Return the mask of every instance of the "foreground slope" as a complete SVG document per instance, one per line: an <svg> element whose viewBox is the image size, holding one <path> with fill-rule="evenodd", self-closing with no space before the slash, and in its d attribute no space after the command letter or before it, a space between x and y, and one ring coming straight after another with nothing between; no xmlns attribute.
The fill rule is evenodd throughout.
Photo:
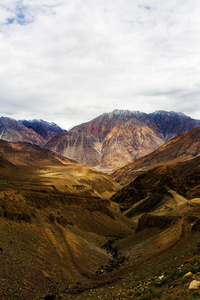
<svg viewBox="0 0 200 300"><path fill-rule="evenodd" d="M189 285L192 280L200 280L199 272L200 252L199 242L200 234L200 155L190 160L166 166L159 166L151 169L136 178L132 183L125 187L110 199L120 204L124 211L124 214L133 220L136 224L135 232L117 243L121 251L124 255L129 257L129 263L122 268L120 274L124 276L122 281L111 288L105 287L94 294L95 296L99 294L112 297L117 294L120 297L129 299L151 299L156 297L164 299L199 299L200 292L194 292L188 289ZM91 291L83 293L88 299L92 299ZM189 272L190 271L189 277L182 277ZM129 277L125 277L125 272L129 273Z"/></svg>
<svg viewBox="0 0 200 300"><path fill-rule="evenodd" d="M168 299L199 299L200 291L188 290L191 280L200 280L200 274L199 276L200 250L199 242L200 236L200 156L196 158L172 165L166 166L160 166L152 169L137 177L131 184L124 188L110 199L120 204L122 208L127 210L123 213L135 222L134 230L131 234L115 242L114 244L127 259L119 271L113 272L112 279L116 280L115 284L110 284L95 290L86 291L80 295L80 299L97 299L102 297L102 299L151 299L155 298ZM106 278L110 280L109 272L101 279ZM70 295L65 299L76 299ZM190 275L183 277L190 271Z"/></svg>
<svg viewBox="0 0 200 300"><path fill-rule="evenodd" d="M1 299L40 299L50 293L54 293L57 288L60 292L80 280L88 284L96 279L96 273L104 263L109 260L109 253L101 246L109 240L108 236L127 234L131 232L132 223L120 214L117 210L113 209L108 198L118 190L118 184L101 172L86 166L82 166L65 158L61 158L47 150L42 149L36 146L24 143L11 143L3 141L1 145L1 151L6 157L0 156L0 280L0 291ZM24 153L24 161L22 159Z"/></svg>
<svg viewBox="0 0 200 300"><path fill-rule="evenodd" d="M160 166L148 171L136 179L125 195L125 189L110 201L104 193L107 189L107 196L118 190L118 185L104 174L91 168L72 163L64 165L51 165L51 161L43 166L24 166L11 164L6 158L2 157L0 164L0 289L1 299L127 299L138 299L139 295L150 299L161 296L165 299L179 299L181 294L183 300L187 294L189 283L182 281L182 276L189 271L196 272L193 278L199 280L198 265L192 265L200 262L200 249L198 245L200 238L200 181L199 175L200 157L179 164L168 166ZM120 206L130 208L125 212L129 219L121 214L119 210ZM161 273L164 277L159 280Z"/></svg>
<svg viewBox="0 0 200 300"><path fill-rule="evenodd" d="M123 163L130 162L150 153L178 134L200 125L200 121L191 118L179 113L159 111L152 114L147 114L140 112L135 112L119 110L114 110L113 112L103 114L91 121L74 127L69 132L59 134L52 138L45 146L45 147L65 156L76 160L80 163L87 164L91 166L97 166L102 169L112 169Z"/></svg>
<svg viewBox="0 0 200 300"><path fill-rule="evenodd" d="M109 259L109 255L102 245L108 240L107 236L123 234L128 235L131 231L131 223L110 208L109 201L98 198L99 197L81 196L57 192L35 184L24 187L20 182L14 185L7 183L8 187L3 185L0 190L0 228L1 232L0 251L0 262L1 266L0 271L0 289L1 299L40 299L46 295L55 293L56 289L60 291L67 290L68 286L80 281L87 284L96 278L95 272L99 270L102 264L106 263Z"/></svg>
<svg viewBox="0 0 200 300"><path fill-rule="evenodd" d="M2 140L0 140L0 152L2 156L15 165L28 166L61 166L66 164L75 163L77 163L76 162L46 149L44 149L40 147L39 146L24 142L10 142Z"/></svg>
<svg viewBox="0 0 200 300"><path fill-rule="evenodd" d="M21 142L15 142L17 143L2 141L0 139L0 154L3 159L25 174L29 173L43 182L44 185L53 186L53 188L63 192L70 192L82 195L82 194L98 196L104 195L105 197L109 197L119 189L119 185L112 179L108 176L97 170L87 166L77 164L77 162L57 154L51 151L32 144ZM0 176L4 176L4 173L0 172ZM13 173L13 176L17 177L18 175Z"/></svg>
<svg viewBox="0 0 200 300"><path fill-rule="evenodd" d="M190 159L199 155L200 155L200 126L190 131L184 133L174 138L162 146L152 153L146 156L141 158L134 162L129 163L121 167L116 169L109 173L112 178L121 183L126 185L132 181L139 175L145 171L155 166L172 164Z"/></svg>

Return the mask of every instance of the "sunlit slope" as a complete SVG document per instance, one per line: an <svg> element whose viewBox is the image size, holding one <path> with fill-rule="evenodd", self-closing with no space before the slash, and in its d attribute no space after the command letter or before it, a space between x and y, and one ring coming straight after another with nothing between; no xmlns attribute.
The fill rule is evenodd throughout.
<svg viewBox="0 0 200 300"><path fill-rule="evenodd" d="M194 157L200 155L200 126L190 131L184 133L174 138L150 154L139 159L134 162L132 162L121 167L116 169L109 174L112 178L121 183L126 185L132 181L139 175L145 171L155 166L173 164L178 162L185 161Z"/></svg>

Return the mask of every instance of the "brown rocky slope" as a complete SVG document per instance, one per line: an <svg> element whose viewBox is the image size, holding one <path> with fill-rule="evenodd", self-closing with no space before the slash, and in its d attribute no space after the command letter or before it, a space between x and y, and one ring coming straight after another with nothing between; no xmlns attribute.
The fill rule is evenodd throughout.
<svg viewBox="0 0 200 300"><path fill-rule="evenodd" d="M126 164L121 167L117 168L108 174L111 176L111 177L122 184L126 185L133 181L136 177L154 166L165 165L173 164L179 162L185 161L194 157L200 155L200 127L196 127L196 128L190 131L184 133L174 138L153 152L148 155L141 158L133 162Z"/></svg>
<svg viewBox="0 0 200 300"><path fill-rule="evenodd" d="M191 199L196 198L200 196L200 156L187 161L175 164L160 166L151 169L138 176L137 178L114 195L110 198L126 207L129 207L139 201L148 197L153 193L159 191L162 187L166 187L171 189L175 191L179 194L187 199Z"/></svg>
<svg viewBox="0 0 200 300"><path fill-rule="evenodd" d="M136 199L140 206L129 213L134 214L140 212L138 223L126 218L118 210L118 203L110 201L104 194L106 188L110 196L117 188L112 180L106 181L107 176L89 167L71 163L62 166L47 164L43 166L15 166L2 157L0 168L0 271L0 291L1 299L130 299L137 299L141 296L150 299L158 297L165 299L187 299L183 293L187 293L187 282L182 283L180 276L191 270L197 273L195 279L198 279L198 269L190 269L189 260L196 259L195 263L199 261L200 257L197 253L196 247L200 237L200 199L190 199L199 196L199 162L198 157L193 160L165 167L161 166L147 172L136 183L132 188L132 199ZM159 282L160 274L164 274L165 281ZM177 278L170 275L176 270ZM170 209L164 207L170 204Z"/></svg>
<svg viewBox="0 0 200 300"><path fill-rule="evenodd" d="M77 299L156 299L199 299L200 295L200 291L196 290L189 290L189 285L192 280L200 280L199 272L200 252L199 240L200 235L200 158L199 156L190 160L172 165L166 166L161 166L151 169L135 179L130 185L124 188L111 198L113 201L117 201L123 208L130 208L123 213L136 222L135 230L129 235L115 242L114 246L119 248L120 252L128 259L120 269L112 273L112 279L119 280L114 284L109 284L96 290L93 289L80 294ZM70 295L65 299L75 299L77 297ZM190 271L189 277L183 276Z"/></svg>
<svg viewBox="0 0 200 300"><path fill-rule="evenodd" d="M76 162L67 158L57 154L49 150L41 148L40 146L24 142L10 142L2 140L0 140L0 154L7 160L15 165L28 166L61 166L67 164L75 164Z"/></svg>
<svg viewBox="0 0 200 300"><path fill-rule="evenodd" d="M119 185L107 175L99 171L88 166L78 164L77 162L66 158L51 151L29 143L19 142L14 143L0 140L0 152L2 164L0 166L5 166L4 172L0 172L0 177L4 178L7 171L11 176L17 178L19 172L26 173L24 174L30 173L33 178L35 177L42 181L42 184L49 186L54 189L64 192L68 192L83 195L102 196L109 197L119 189ZM11 166L17 171L12 173ZM6 168L6 166L10 166L10 168Z"/></svg>
<svg viewBox="0 0 200 300"><path fill-rule="evenodd" d="M0 293L1 299L40 299L56 292L66 291L70 285L75 285L79 281L87 285L94 281L98 284L99 280L96 276L96 272L100 269L101 265L109 261L109 253L101 246L112 236L123 234L128 235L131 231L132 223L124 217L110 204L109 197L119 189L118 184L104 174L87 166L83 166L54 154L50 151L37 146L24 143L11 143L3 141L1 151L6 157L1 156L0 161L0 285ZM8 159L12 160L12 164Z"/></svg>
<svg viewBox="0 0 200 300"><path fill-rule="evenodd" d="M107 242L109 236L123 234L128 235L131 231L131 223L110 208L109 201L101 199L97 197L77 196L72 194L60 193L36 184L27 186L20 182L13 184L7 181L7 185L2 184L0 191L0 227L1 231L0 252L0 291L1 299L40 299L50 294L54 294L62 291L67 292L68 286L75 285L78 281L88 286L96 277L95 272L99 270L101 265L105 263L109 260L109 255L102 245ZM99 279L95 279L98 284Z"/></svg>

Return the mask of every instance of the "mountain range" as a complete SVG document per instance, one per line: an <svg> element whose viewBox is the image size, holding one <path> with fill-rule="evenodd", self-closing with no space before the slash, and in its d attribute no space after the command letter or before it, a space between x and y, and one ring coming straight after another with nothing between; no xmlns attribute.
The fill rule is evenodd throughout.
<svg viewBox="0 0 200 300"><path fill-rule="evenodd" d="M137 159L150 153L158 148L166 142L177 135L192 129L200 125L200 121L191 118L181 113L159 111L150 114L120 110L115 110L112 112L103 114L91 121L74 127L70 131L61 133L56 135L47 142L44 147L62 155L75 160L80 163L85 164L103 169L112 169L120 165Z"/></svg>
<svg viewBox="0 0 200 300"><path fill-rule="evenodd" d="M45 139L31 128L30 129L26 127L16 120L5 117L1 117L0 120L0 139L7 141L15 142L20 141L26 142L39 145L43 145L45 143Z"/></svg>
<svg viewBox="0 0 200 300"><path fill-rule="evenodd" d="M182 133L190 130L200 125L200 121L191 118L181 113L158 111L148 114L136 111L120 110L114 110L113 112L105 113L90 121L76 126L68 131L64 130L54 123L50 123L43 120L23 120L17 121L13 119L2 117L0 119L0 139L15 142L19 141L32 143L41 146L68 158L75 160L80 163L95 167L104 170L108 170L113 169L125 163L133 161L152 152L174 137Z"/></svg>
<svg viewBox="0 0 200 300"><path fill-rule="evenodd" d="M25 120L19 121L9 118L5 117L1 117L0 120L0 139L7 141L16 142L20 141L34 144L42 146L52 137L58 133L64 131L64 130L54 123L50 123L42 120L37 120L27 121Z"/></svg>

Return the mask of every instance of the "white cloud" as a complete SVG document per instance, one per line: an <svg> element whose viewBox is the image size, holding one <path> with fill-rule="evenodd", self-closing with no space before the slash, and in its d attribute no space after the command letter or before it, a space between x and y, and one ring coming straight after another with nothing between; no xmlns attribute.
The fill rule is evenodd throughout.
<svg viewBox="0 0 200 300"><path fill-rule="evenodd" d="M9 1L1 1L0 8L0 95L1 115L10 114L14 117L25 118L36 117L54 121L63 126L69 127L90 119L101 113L117 108L136 110L149 112L159 109L180 111L200 119L199 83L200 73L200 58L199 54L200 38L199 32L200 24L200 2L196 0L170 0L166 2L159 0L112 0L108 1L102 0L93 1L89 0L33 0Z"/></svg>

